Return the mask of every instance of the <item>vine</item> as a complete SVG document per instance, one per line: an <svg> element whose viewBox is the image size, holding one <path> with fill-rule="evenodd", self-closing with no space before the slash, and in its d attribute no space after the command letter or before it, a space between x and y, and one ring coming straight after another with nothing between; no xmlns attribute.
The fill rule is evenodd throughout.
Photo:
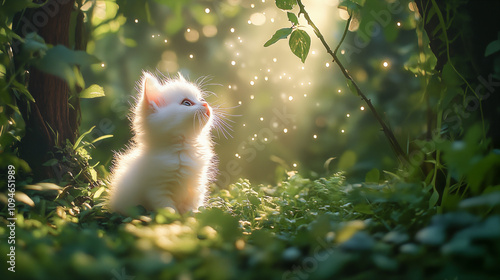
<svg viewBox="0 0 500 280"><path fill-rule="evenodd" d="M313 29L316 36L321 42L327 52L332 58L332 62L337 64L346 80L351 91L358 96L365 102L375 118L381 126L383 131L399 161L404 164L408 163L408 157L399 144L393 132L385 122L375 108L370 100L363 92L348 72L344 65L339 60L336 53L346 36L352 16L352 10L349 14L349 18L341 39L334 52L332 50L319 29L312 20L301 0L276 0L276 6L281 9L286 10L291 10L296 3L299 8L298 16L303 15L309 26ZM304 62L308 54L311 40L308 33L298 28L298 17L291 12L287 12L288 18L292 23L292 27L280 29L263 45L266 47L271 45L282 39L286 39L290 34L289 43L291 51Z"/></svg>

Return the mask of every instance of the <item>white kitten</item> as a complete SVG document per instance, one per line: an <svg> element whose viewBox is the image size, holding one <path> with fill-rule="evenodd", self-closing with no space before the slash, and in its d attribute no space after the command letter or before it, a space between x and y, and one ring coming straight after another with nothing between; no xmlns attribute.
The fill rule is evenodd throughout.
<svg viewBox="0 0 500 280"><path fill-rule="evenodd" d="M142 86L132 116L132 128L135 135L127 151L117 155L110 181L111 185L110 210L125 214L130 207L141 205L149 210L171 207L180 213L195 211L203 205L207 189L207 184L214 178L215 170L215 163L211 137L212 124L221 125L224 133L229 126L223 120L213 115L214 111L203 98L204 92L197 86L185 80L179 73L179 79L170 79L161 84L152 74L144 72L142 79Z"/></svg>

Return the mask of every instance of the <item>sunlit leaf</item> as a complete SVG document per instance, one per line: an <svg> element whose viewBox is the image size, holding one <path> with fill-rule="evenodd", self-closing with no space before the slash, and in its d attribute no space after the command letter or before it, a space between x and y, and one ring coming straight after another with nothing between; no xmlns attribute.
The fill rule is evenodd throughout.
<svg viewBox="0 0 500 280"><path fill-rule="evenodd" d="M15 200L21 202L30 206L33 207L35 206L35 204L31 198L29 196L22 192L15 192Z"/></svg>
<svg viewBox="0 0 500 280"><path fill-rule="evenodd" d="M296 0L276 0L275 2L277 7L284 10L289 10L293 8L296 4Z"/></svg>
<svg viewBox="0 0 500 280"><path fill-rule="evenodd" d="M286 39L291 32L292 34L293 28L282 28L275 32L275 33L264 45L264 47L267 47L275 43L281 39Z"/></svg>
<svg viewBox="0 0 500 280"><path fill-rule="evenodd" d="M291 12L287 12L287 16L289 21L293 23L294 25L298 25L299 24L297 16L293 13Z"/></svg>
<svg viewBox="0 0 500 280"><path fill-rule="evenodd" d="M103 88L101 86L94 84L81 91L79 95L80 98L93 98L105 96Z"/></svg>
<svg viewBox="0 0 500 280"><path fill-rule="evenodd" d="M289 45L291 50L296 56L300 58L303 63L304 63L308 55L310 47L311 41L310 36L305 31L296 29L298 30L293 31L290 37L289 41Z"/></svg>

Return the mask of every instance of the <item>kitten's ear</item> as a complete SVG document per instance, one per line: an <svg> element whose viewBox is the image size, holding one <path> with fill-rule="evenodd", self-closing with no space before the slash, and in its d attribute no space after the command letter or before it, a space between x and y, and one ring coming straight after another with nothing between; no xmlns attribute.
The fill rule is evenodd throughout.
<svg viewBox="0 0 500 280"><path fill-rule="evenodd" d="M143 94L143 98L147 106L152 106L154 102L157 106L161 106L164 102L164 101L161 94L161 86L156 77L155 77L151 74L147 72L144 72L143 75L142 84Z"/></svg>

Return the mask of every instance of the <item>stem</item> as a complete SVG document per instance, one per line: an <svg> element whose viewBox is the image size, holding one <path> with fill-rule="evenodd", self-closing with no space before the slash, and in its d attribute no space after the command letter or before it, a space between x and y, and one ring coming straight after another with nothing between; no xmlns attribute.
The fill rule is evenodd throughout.
<svg viewBox="0 0 500 280"><path fill-rule="evenodd" d="M308 23L313 29L316 35L321 42L325 48L328 54L333 57L333 62L337 64L345 78L350 81L353 85L358 94L361 98L367 105L373 114L376 119L380 124L385 135L388 139L391 145L399 160L403 163L408 163L408 158L406 154L398 143L394 134L380 116L372 104L370 99L367 98L365 94L364 94L343 65L339 60L336 53L340 45L336 48L335 52L333 52L326 41L318 28L311 19L304 6L301 0L297 0L297 3L300 9L299 14L303 14L305 18ZM348 24L342 37L341 44L348 30Z"/></svg>

